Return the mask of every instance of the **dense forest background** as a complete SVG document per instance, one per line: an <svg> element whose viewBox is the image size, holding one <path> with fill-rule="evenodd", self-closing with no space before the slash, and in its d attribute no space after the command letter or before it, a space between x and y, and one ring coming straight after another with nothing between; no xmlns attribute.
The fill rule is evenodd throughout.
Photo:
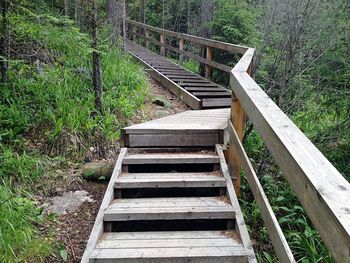
<svg viewBox="0 0 350 263"><path fill-rule="evenodd" d="M56 240L53 231L43 226L55 224L55 215L43 215L42 197L54 194L54 186L57 182L57 171L69 167L80 167L82 162L98 157L113 156L118 150L117 140L121 129L141 107L148 95L148 80L142 70L122 49L122 38L118 36L122 30L123 1L114 0L1 0L1 28L0 153L0 262L15 262L68 261L67 248ZM254 68L254 75L257 82L278 105L316 145L346 178L350 180L350 5L348 0L212 0L126 0L126 11L128 18L166 29L253 47L257 49ZM297 259L303 262L334 262L290 188L273 162L263 142L248 120L244 143L289 243ZM263 262L276 262L272 246L247 182L243 182L241 202L259 260ZM187 59L184 64L188 69L201 74L204 66ZM235 60L225 55L213 53L216 60L224 61L233 67ZM225 85L228 76L214 70L213 79ZM200 48L186 45L186 49L205 55ZM177 57L168 54L173 60Z"/></svg>

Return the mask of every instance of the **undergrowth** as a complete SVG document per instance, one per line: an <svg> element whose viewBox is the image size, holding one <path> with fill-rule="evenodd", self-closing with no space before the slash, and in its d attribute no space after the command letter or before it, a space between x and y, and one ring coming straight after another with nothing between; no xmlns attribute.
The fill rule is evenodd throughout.
<svg viewBox="0 0 350 263"><path fill-rule="evenodd" d="M94 148L95 154L102 156L107 154L111 147L115 146L120 134L120 130L128 121L136 110L141 107L148 92L148 82L140 67L127 55L116 46L105 45L100 47L104 96L104 116L98 115L95 108L91 77L91 58L90 37L80 32L69 19L61 17L49 8L43 1L32 3L20 0L16 5L12 5L9 14L12 51L9 66L9 82L1 85L0 94L0 256L0 262L41 262L53 253L58 245L42 226L48 219L39 208L35 196L35 190L54 162L53 156L62 156L63 160L79 161L83 159L88 149Z"/></svg>
<svg viewBox="0 0 350 263"><path fill-rule="evenodd" d="M298 200L290 186L284 178L278 168L273 163L271 159L269 165L259 173L259 179L286 238L297 261L302 263L325 262L333 263L334 261L318 233L314 228L304 209ZM253 196L248 182L243 172L242 175L242 182L240 202L246 223L249 228L250 235L254 244L254 248L257 253L258 262L274 262L278 261L271 242L269 238L267 230L261 217L260 211ZM247 139L245 146L247 152L257 170L259 170L264 151L264 144L258 133L254 130Z"/></svg>

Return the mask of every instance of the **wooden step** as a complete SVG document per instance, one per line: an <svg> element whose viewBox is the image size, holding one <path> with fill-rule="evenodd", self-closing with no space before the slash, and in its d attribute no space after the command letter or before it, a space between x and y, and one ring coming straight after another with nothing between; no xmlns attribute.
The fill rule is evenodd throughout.
<svg viewBox="0 0 350 263"><path fill-rule="evenodd" d="M232 231L165 231L163 232L142 232L104 233L97 244L90 257L90 262L113 262L134 263L139 262L146 263L162 263L166 262L177 263L189 262L194 263L208 263L247 262L247 256L244 248L236 232Z"/></svg>
<svg viewBox="0 0 350 263"><path fill-rule="evenodd" d="M213 97L226 97L231 98L231 93L229 92L223 91L225 92L193 92L192 94L198 98Z"/></svg>
<svg viewBox="0 0 350 263"><path fill-rule="evenodd" d="M187 187L226 187L226 182L223 176L218 172L204 172L202 173L124 173L116 180L115 184L115 188L123 189L130 188L164 188Z"/></svg>
<svg viewBox="0 0 350 263"><path fill-rule="evenodd" d="M166 220L189 219L233 219L235 216L235 212L233 206L223 197L178 197L174 198L143 198L117 199L113 201L104 213L104 221L118 221L141 220Z"/></svg>
<svg viewBox="0 0 350 263"><path fill-rule="evenodd" d="M231 105L231 98L209 98L205 99L202 99L202 107L204 108L221 107L230 107Z"/></svg>
<svg viewBox="0 0 350 263"><path fill-rule="evenodd" d="M149 153L147 154L129 154L123 159L123 164L193 164L205 163L216 164L220 162L219 157L213 153Z"/></svg>

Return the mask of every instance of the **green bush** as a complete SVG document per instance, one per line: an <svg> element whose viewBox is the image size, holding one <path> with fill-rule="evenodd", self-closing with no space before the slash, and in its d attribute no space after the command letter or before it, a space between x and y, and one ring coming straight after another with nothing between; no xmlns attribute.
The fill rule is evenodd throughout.
<svg viewBox="0 0 350 263"><path fill-rule="evenodd" d="M55 244L49 234L39 231L41 225L47 220L32 198L35 188L44 183L40 181L50 168L51 162L50 156L63 156L73 161L81 160L86 150L97 143L106 148L118 139L122 128L142 105L148 93L148 81L140 66L118 47L105 45L100 47L104 97L104 116L97 114L94 102L95 97L91 77L92 49L89 35L81 33L69 19L60 17L42 1L29 2L22 0L11 6L9 15L12 55L9 65L9 82L1 86L0 95L0 262L40 262L52 254Z"/></svg>

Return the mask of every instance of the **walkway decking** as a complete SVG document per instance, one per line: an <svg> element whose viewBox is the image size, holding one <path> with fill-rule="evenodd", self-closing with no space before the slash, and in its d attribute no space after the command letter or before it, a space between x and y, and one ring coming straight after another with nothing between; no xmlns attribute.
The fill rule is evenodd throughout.
<svg viewBox="0 0 350 263"><path fill-rule="evenodd" d="M184 102L193 109L225 108L231 106L231 91L199 75L193 73L165 58L129 40L126 40L126 49L148 69L151 76L161 83L165 87L180 98Z"/></svg>
<svg viewBox="0 0 350 263"><path fill-rule="evenodd" d="M219 109L200 111L189 111L132 126L123 129L124 135L124 146L129 147L182 147L209 146L213 147L215 144L224 143L224 132L227 127L228 121L230 114L230 108L225 109Z"/></svg>
<svg viewBox="0 0 350 263"><path fill-rule="evenodd" d="M222 148L219 143L223 143L229 117L229 109L215 109L217 110L190 111L125 128L123 132L124 142L129 148L123 148L120 154L90 237L82 262L112 262L135 263L186 262L197 263L256 262L255 257L239 205L227 167Z"/></svg>

